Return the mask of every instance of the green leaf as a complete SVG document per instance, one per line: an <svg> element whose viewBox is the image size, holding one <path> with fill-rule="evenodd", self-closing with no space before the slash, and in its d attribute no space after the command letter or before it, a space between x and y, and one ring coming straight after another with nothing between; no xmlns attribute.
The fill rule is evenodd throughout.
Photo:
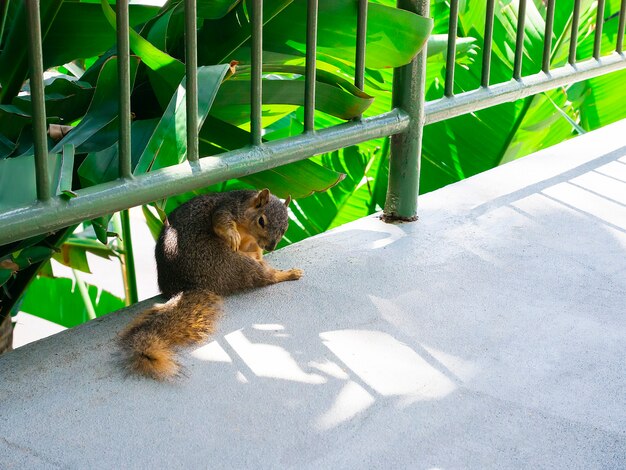
<svg viewBox="0 0 626 470"><path fill-rule="evenodd" d="M93 96L94 89L89 83L71 79L64 77L55 77L44 81L45 86L44 90L45 96L46 116L53 116L61 118L63 123L67 124L84 115ZM24 94L13 99L12 104L28 116L32 116L32 103L30 94ZM24 87L23 91L31 92L29 87Z"/></svg>
<svg viewBox="0 0 626 470"><path fill-rule="evenodd" d="M240 178L240 180L258 188L268 187L272 193L282 198L289 196L293 198L303 198L311 195L316 192L320 192L325 191L338 183L344 179L345 175L341 173L328 169L309 160L304 160L295 164L291 164L280 166L270 170L260 172L244 177Z"/></svg>
<svg viewBox="0 0 626 470"><path fill-rule="evenodd" d="M117 57L115 56L107 60L101 70L99 75L95 93L86 114L79 124L60 141L55 145L51 152L55 153L60 152L64 145L71 144L79 150L80 146L97 133L108 126L117 127L118 116L119 112L117 72ZM131 56L130 63L131 88L134 81L138 63L138 58Z"/></svg>
<svg viewBox="0 0 626 470"><path fill-rule="evenodd" d="M0 128L5 138L15 141L17 140L23 128L32 122L30 114L23 111L19 108L17 106L5 104L6 105L0 105Z"/></svg>
<svg viewBox="0 0 626 470"><path fill-rule="evenodd" d="M112 218L112 213L104 216L93 219L90 221L94 230L95 234L97 238L103 245L107 245L108 240L109 236L117 236L118 234L112 231L109 231L109 225Z"/></svg>
<svg viewBox="0 0 626 470"><path fill-rule="evenodd" d="M111 259L111 257L119 257L118 253L109 245L103 245L101 242L85 233L80 233L69 237L61 247L59 252L54 254L53 258L62 264L67 266L87 273L91 272L88 264L87 253L91 253L100 257L107 259Z"/></svg>
<svg viewBox="0 0 626 470"><path fill-rule="evenodd" d="M187 150L186 135L186 109L185 100L186 92L184 79L172 97L168 106L152 135L134 170L134 174L140 174L157 168L161 168L182 162L186 157ZM230 69L229 65L223 65L198 67L198 87L200 91L198 99L198 126L201 128L225 76Z"/></svg>
<svg viewBox="0 0 626 470"><path fill-rule="evenodd" d="M7 34L6 41L2 44L3 48L0 54L0 83L2 87L0 91L0 103L7 104L16 96L27 76L28 64L28 48L24 46L28 44L27 35L27 21L26 2L11 2L6 23L10 28ZM40 10L42 40L45 41L46 36L61 7L63 0L51 0L43 3Z"/></svg>
<svg viewBox="0 0 626 470"><path fill-rule="evenodd" d="M16 157L0 160L0 213L14 208L28 205L34 203L37 197L35 174L35 161L33 155ZM50 177L50 192L54 194L58 184L61 167L62 157L58 154L50 154L48 161L48 169Z"/></svg>
<svg viewBox="0 0 626 470"><path fill-rule="evenodd" d="M77 195L72 189L72 183L74 167L74 156L75 150L73 144L67 144L63 146L62 159L59 181L57 188L56 194L60 194L68 198L76 197Z"/></svg>
<svg viewBox="0 0 626 470"><path fill-rule="evenodd" d="M52 262L48 261L45 263L43 263L39 270L38 275L44 277L51 278L55 277L54 276L52 268L51 263Z"/></svg>
<svg viewBox="0 0 626 470"><path fill-rule="evenodd" d="M211 19L213 20L222 18L232 10L241 0L197 0L197 17L203 19ZM183 6L183 0L176 0L170 3L170 8L179 7Z"/></svg>
<svg viewBox="0 0 626 470"><path fill-rule="evenodd" d="M58 262L64 265L86 273L91 273L85 250L74 250L64 243L61 248L61 252L53 254L53 258Z"/></svg>
<svg viewBox="0 0 626 470"><path fill-rule="evenodd" d="M64 64L78 58L87 58L100 55L116 44L115 32L111 30L106 18L102 14L102 9L97 3L93 2L88 3L80 0L65 0L44 42L45 67ZM131 30L135 27L144 23L158 13L159 8L152 5L136 3L132 2L129 6L129 23Z"/></svg>
<svg viewBox="0 0 626 470"><path fill-rule="evenodd" d="M218 21L205 21L198 33L198 44L211 44L213 47L199 48L198 53L198 62L203 64L229 63L233 60L240 61L240 49L251 39L251 27L248 8L249 2L240 2L227 15ZM263 5L263 19L264 31L273 18L282 13L287 6L295 0L264 0ZM176 39L182 43L182 34Z"/></svg>
<svg viewBox="0 0 626 470"><path fill-rule="evenodd" d="M118 143L116 142L109 147L103 150L89 153L78 169L78 174L84 187L115 180L119 177L119 152ZM134 169L137 163L156 127L159 119L149 119L145 120L135 121L131 123L131 164Z"/></svg>
<svg viewBox="0 0 626 470"><path fill-rule="evenodd" d="M11 141L7 138L4 135L0 134L0 159L2 159L8 157L15 150L16 146L16 144Z"/></svg>
<svg viewBox="0 0 626 470"><path fill-rule="evenodd" d="M89 319L82 297L72 279L37 277L31 284L20 306L20 310L45 319L69 328L73 327L85 322ZM106 291L98 289L95 285L88 285L89 297L98 317L122 308L126 305L123 300Z"/></svg>
<svg viewBox="0 0 626 470"><path fill-rule="evenodd" d="M155 215L150 209L149 205L142 206L142 211L144 215L147 225L155 241L157 240L160 234L163 224L160 218Z"/></svg>
<svg viewBox="0 0 626 470"><path fill-rule="evenodd" d="M115 44L115 34L111 29L103 15L99 5L75 0L43 0L41 4L41 26L43 45L44 69L69 62L75 59L93 57L104 52ZM0 93L0 102L7 103L17 94L27 76L28 67L26 14L25 1L11 1L9 5L8 28L7 34L0 57L0 82L2 86ZM129 8L130 25L140 24L155 15L158 9L153 6L132 4Z"/></svg>
<svg viewBox="0 0 626 470"><path fill-rule="evenodd" d="M343 179L344 175L308 160L303 160L269 170L260 172L225 183L231 185L230 189L243 189L238 184L243 182L243 187L269 188L272 193L284 198L290 195L294 198L307 196L315 192L324 191L336 184ZM207 155L209 150L216 150L211 154L218 154L222 152L239 148L250 140L250 133L209 115L200 133L200 150L202 155ZM211 191L224 191L223 184L211 186Z"/></svg>
<svg viewBox="0 0 626 470"><path fill-rule="evenodd" d="M183 63L175 59L157 48L133 30L131 28L129 35L130 47L135 54L140 57L143 63L157 74L152 76L158 81L153 83L157 97L161 104L167 103L172 94L185 74L185 67ZM116 28L116 20L115 13L106 0L101 0L102 9L105 16L115 31Z"/></svg>
<svg viewBox="0 0 626 470"><path fill-rule="evenodd" d="M235 7L241 0L199 0L197 3L197 11L198 17L206 19L219 19L223 17Z"/></svg>
<svg viewBox="0 0 626 470"><path fill-rule="evenodd" d="M574 136L572 122L564 116L573 113L572 107L566 104L567 96L563 91L557 89L528 98L526 102L526 109L520 117L516 128L509 134L510 138L508 145L503 149L501 163L505 163L532 153L538 149L550 146L568 139ZM555 113L555 106L559 109Z"/></svg>
<svg viewBox="0 0 626 470"><path fill-rule="evenodd" d="M620 120L626 118L626 111L624 107L626 100L626 90L623 85L626 81L626 71L621 70L586 81L575 84L568 88L567 94L580 116L580 123L584 129L590 131Z"/></svg>
<svg viewBox="0 0 626 470"><path fill-rule="evenodd" d="M48 247L44 246L31 246L21 250L17 256L14 256L13 260L20 268L20 270L24 269L32 265L48 259L52 254L54 250Z"/></svg>
<svg viewBox="0 0 626 470"><path fill-rule="evenodd" d="M351 119L363 113L373 103L373 97L361 92L353 94L337 86L330 85L319 81L316 86L316 99L315 106L318 110L346 120ZM249 106L250 100L250 81L242 79L225 81L216 98L211 114L218 118L236 125L240 125L249 122L250 116ZM304 80L263 80L263 101L265 105L280 105L303 106L304 102ZM275 109L278 119L286 114Z"/></svg>
<svg viewBox="0 0 626 470"><path fill-rule="evenodd" d="M429 35L433 25L432 19L422 17L407 11L379 4L370 3L368 9L366 67L376 69L399 66L408 63L423 46ZM357 3L349 0L319 0L319 10L317 44L318 51L354 63L356 41ZM264 49L279 52L298 51L303 54L305 48L306 26L306 2L294 1L273 19L264 30Z"/></svg>
<svg viewBox="0 0 626 470"><path fill-rule="evenodd" d="M172 41L172 34L171 30L178 26L182 28L184 21L181 17L184 11L182 8L182 3L178 2L175 6L173 6L168 10L162 12L151 24L146 26L147 33L146 38L148 42L161 51L168 52L168 46ZM173 35L177 36L184 33L182 31L178 31ZM176 20L172 20L173 16Z"/></svg>
<svg viewBox="0 0 626 470"><path fill-rule="evenodd" d="M301 239L303 235L310 236L354 219L350 217L362 217L372 212L369 204L373 194L373 181L384 157L378 149L364 152L357 146L352 146L316 157L315 160L320 162L326 167L342 173L346 177L328 191L297 200L298 209L293 211L296 218L300 224L291 224L286 235L288 240L292 242ZM379 165L375 167L372 176L367 176L378 156ZM372 180L372 186L368 186L368 180Z"/></svg>
<svg viewBox="0 0 626 470"><path fill-rule="evenodd" d="M13 271L6 269L0 269L0 286L3 286L13 275Z"/></svg>

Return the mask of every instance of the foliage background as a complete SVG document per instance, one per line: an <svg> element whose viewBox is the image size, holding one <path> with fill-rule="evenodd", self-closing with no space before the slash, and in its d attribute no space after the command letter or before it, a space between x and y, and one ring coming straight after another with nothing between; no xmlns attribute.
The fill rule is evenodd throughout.
<svg viewBox="0 0 626 470"><path fill-rule="evenodd" d="M47 64L56 75L47 81L46 94L49 123L75 127L62 141L50 140L58 192L71 197L73 190L115 178L117 165L116 141L117 123L113 14L107 3L51 0L42 2L45 31L44 52ZM618 72L432 125L425 128L420 192L425 193L625 117L626 72ZM277 169L174 197L143 208L152 233L158 233L163 214L194 195L209 191L266 186L279 195L294 195L293 221L283 243L291 243L382 209L387 185L388 139L378 139ZM107 217L84 223L75 235L72 228L48 238L42 236L0 248L0 278L2 303L13 306L30 283L21 309L70 326L120 307L123 301L85 286L81 291L80 271L89 271L86 252L124 261L125 252L116 218ZM355 1L320 1L318 99L316 128L332 126L363 112L368 117L391 109L392 67L408 61L418 46L413 35L426 27L416 17L394 16L392 0L371 1L365 89L363 93L352 87ZM184 74L181 0L168 2L162 9L131 5L133 64L133 166L136 174L183 161L185 155L184 134L175 132L183 110L175 104L185 95L179 84ZM240 147L249 141L248 105L249 57L246 1L199 1L199 44L211 44L199 50L199 63L207 65L199 76L201 90L201 154L209 155ZM303 1L267 0L265 17L269 19L264 38L264 139L271 140L299 134L303 129L302 91L304 12ZM33 199L34 186L15 177L33 172L28 86L23 84L27 57L20 43L20 9L9 1L0 55L0 205L19 205ZM479 0L460 1L455 82L455 93L479 87L486 2ZM518 1L497 0L494 33L491 84L509 80L512 74ZM442 0L433 0L431 10L435 26L428 45L427 101L442 97L450 4ZM540 71L545 13L544 2L535 0L527 5L523 75ZM566 64L574 0L560 0L556 9L551 64L552 68ZM597 1L582 0L577 60L589 59L592 55ZM615 49L620 1L606 0L601 51L606 55ZM75 280L53 279L48 260L51 256L74 269ZM393 44L383 44L373 38L378 30L396 39ZM235 58L239 63L234 74L228 63ZM63 304L62 312L49 309L52 304ZM53 302L53 298L66 298L67 302Z"/></svg>

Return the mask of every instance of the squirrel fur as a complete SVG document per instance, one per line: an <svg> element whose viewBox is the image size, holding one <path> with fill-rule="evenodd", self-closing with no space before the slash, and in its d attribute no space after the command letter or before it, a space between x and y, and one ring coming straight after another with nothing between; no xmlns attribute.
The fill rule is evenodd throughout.
<svg viewBox="0 0 626 470"><path fill-rule="evenodd" d="M180 374L180 366L175 357L176 349L205 341L213 331L222 310L222 296L248 289L301 278L303 272L297 268L283 271L272 268L263 258L263 250L272 251L283 236L288 226L288 198L284 203L265 189L260 191L242 190L198 196L175 209L168 217L159 236L155 250L159 288L168 301L153 307L139 314L120 335L120 343L124 356L124 362L128 371L159 380L168 380Z"/></svg>

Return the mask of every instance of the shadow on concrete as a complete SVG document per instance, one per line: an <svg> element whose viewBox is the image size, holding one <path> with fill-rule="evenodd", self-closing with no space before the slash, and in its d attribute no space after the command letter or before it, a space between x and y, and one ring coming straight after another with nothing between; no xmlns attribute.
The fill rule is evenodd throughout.
<svg viewBox="0 0 626 470"><path fill-rule="evenodd" d="M307 276L297 283L287 283L228 298L225 318L212 341L183 356L188 377L167 385L123 376L112 360L115 336L131 315L130 310L106 317L2 357L0 393L0 459L5 466L98 467L144 468L148 466L254 468L351 468L374 467L513 467L619 467L626 462L626 379L623 372L626 343L624 308L626 298L626 181L608 174L624 152L596 159L565 173L479 205L472 211L432 223L427 220L407 225L386 225L372 217L283 250L272 259L278 267L302 266Z"/></svg>

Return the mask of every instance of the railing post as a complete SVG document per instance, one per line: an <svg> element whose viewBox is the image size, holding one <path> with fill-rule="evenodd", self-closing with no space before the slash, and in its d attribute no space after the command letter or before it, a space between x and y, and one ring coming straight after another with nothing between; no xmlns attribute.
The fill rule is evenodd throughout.
<svg viewBox="0 0 626 470"><path fill-rule="evenodd" d="M397 221L413 221L417 219L417 199L419 188L420 161L421 155L423 129L425 118L424 114L425 72L427 55L426 44L419 54L408 64L394 70L392 106L403 110L410 116L411 122L406 132L391 136L391 147L389 167L389 181L384 211L383 220L388 222ZM397 7L428 17L430 4L429 0L398 0Z"/></svg>

